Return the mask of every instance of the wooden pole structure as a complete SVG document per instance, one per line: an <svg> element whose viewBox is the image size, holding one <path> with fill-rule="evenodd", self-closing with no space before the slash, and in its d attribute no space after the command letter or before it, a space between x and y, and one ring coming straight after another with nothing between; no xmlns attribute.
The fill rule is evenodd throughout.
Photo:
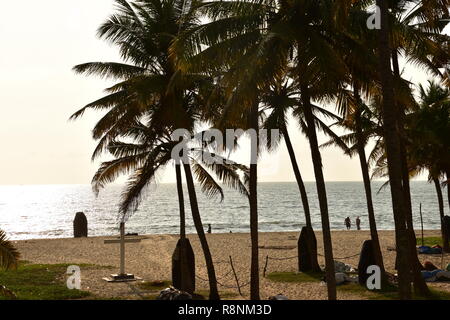
<svg viewBox="0 0 450 320"><path fill-rule="evenodd" d="M122 222L120 224L120 276L124 276L125 274L125 224L126 223Z"/></svg>
<svg viewBox="0 0 450 320"><path fill-rule="evenodd" d="M241 297L243 296L241 290L238 278L236 273L234 267L232 260L232 258L233 257L229 256L231 267L234 274L237 285L238 291Z"/></svg>

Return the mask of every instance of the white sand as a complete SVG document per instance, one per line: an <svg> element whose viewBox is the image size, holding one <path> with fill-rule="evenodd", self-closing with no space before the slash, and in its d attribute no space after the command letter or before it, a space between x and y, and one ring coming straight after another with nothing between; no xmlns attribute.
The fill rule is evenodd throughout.
<svg viewBox="0 0 450 320"><path fill-rule="evenodd" d="M100 266L110 266L114 268L82 268L82 289L90 291L96 296L108 298L114 297L140 299L141 290L136 287L136 283L106 283L102 278L118 271L119 265L119 244L103 244L104 238L86 238L84 239L54 239L17 241L16 245L22 254L22 258L33 263L52 264L62 263L77 264L94 264ZM298 233L262 233L260 240L261 299L281 293L292 299L304 300L317 299L326 299L326 287L318 283L275 283L262 277L266 256L277 258L293 257L297 255L296 248ZM140 244L126 244L126 255L127 271L148 281L171 279L171 256L178 238L174 235L154 235L145 237ZM231 255L241 284L249 283L250 255L250 238L248 234L213 234L207 236L214 260L218 281L225 286L237 286L228 261ZM334 231L332 235L334 256L338 258L359 254L363 241L370 238L369 231ZM380 231L380 237L386 269L394 274L395 252L387 249L395 246L393 231ZM189 235L196 257L197 275L207 280L206 268L199 241L196 235ZM297 271L297 259L281 261L269 260L267 272ZM352 293L338 292L338 299L359 299L366 298ZM429 260L439 267L441 266L441 257L420 256L421 261ZM450 292L450 283L440 283L431 286ZM197 289L207 290L209 285L205 282L197 279ZM349 265L358 266L358 257L342 260ZM319 253L323 253L321 232L317 232ZM237 294L237 290L218 286L222 292ZM425 236L440 236L439 231L427 231ZM244 297L248 298L249 286L243 289ZM448 255L445 259L445 267L450 261ZM324 264L323 258L319 256L319 264Z"/></svg>

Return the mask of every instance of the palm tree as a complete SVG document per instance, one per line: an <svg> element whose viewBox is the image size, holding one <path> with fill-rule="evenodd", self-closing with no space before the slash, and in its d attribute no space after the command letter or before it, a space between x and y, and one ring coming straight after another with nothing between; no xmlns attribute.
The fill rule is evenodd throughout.
<svg viewBox="0 0 450 320"><path fill-rule="evenodd" d="M394 77L396 84L402 81L400 71L398 57L403 50L405 57L407 57L415 63L423 66L435 74L440 75L439 68L442 64L442 60L448 61L450 57L446 49L441 44L448 40L447 36L440 34L448 23L442 19L449 17L448 8L449 3L448 0L441 1L397 1L391 3L393 16L394 16L392 28L395 34L391 42ZM405 125L405 114L407 110L407 105L397 100L396 105L398 115L397 119L400 130L400 136L402 164L402 176L406 209L406 215L407 227L411 238L410 243L412 272L414 280L414 287L417 292L425 296L430 293L420 273L421 265L418 259L415 246L416 240L413 223L410 189L406 149L407 142L405 133L402 129Z"/></svg>
<svg viewBox="0 0 450 320"><path fill-rule="evenodd" d="M251 249L251 268L250 295L252 300L259 300L259 256L258 231L257 175L258 171L257 162L260 144L258 133L259 125L259 106L258 81L255 81L255 73L243 71L250 66L245 64L255 57L255 48L250 48L255 42L250 39L246 39L244 34L251 25L255 27L265 19L260 4L245 2L224 2L199 3L197 8L213 21L184 33L174 45L173 50L178 56L182 55L186 58L179 60L180 66L185 69L209 74L219 79L220 85L224 89L227 98L226 105L222 112L221 121L218 121L218 126L223 128L238 127L242 129L252 129L256 134L252 142L249 182L250 225ZM241 17L239 13L241 4L249 7L248 16L239 21ZM251 31L256 38L260 39L260 32L258 28ZM246 51L245 47L251 49L243 58L242 53ZM206 50L202 50L203 43L209 46ZM230 23L230 19L236 21L236 23Z"/></svg>
<svg viewBox="0 0 450 320"><path fill-rule="evenodd" d="M375 261L384 274L384 264L377 229L373 203L368 161L365 148L370 139L382 136L380 122L377 115L364 103L363 95L368 99L376 100L375 96L379 94L379 77L376 71L377 61L375 39L373 33L366 27L369 14L366 9L367 3L362 1L352 3L348 10L348 14L342 18L343 31L338 34L342 44L340 50L348 70L347 86L352 88L343 88L337 95L337 110L343 115L344 120L336 124L351 133L333 139L323 145L324 147L332 145L339 147L350 157L358 155L364 184L370 229Z"/></svg>
<svg viewBox="0 0 450 320"><path fill-rule="evenodd" d="M407 135L408 141L415 141L406 145L408 156L408 169L411 174L416 174L425 169L429 172L429 180L433 182L435 186L438 198L441 225L441 229L444 245L444 251L450 252L449 239L444 222L444 205L440 179L445 176L447 170L450 166L450 145L448 141L448 136L450 132L449 119L450 121L450 90L433 81L429 81L426 90L421 84L419 87L419 94L420 98L416 110L412 113L407 115Z"/></svg>
<svg viewBox="0 0 450 320"><path fill-rule="evenodd" d="M9 241L5 232L0 229L0 270L16 269L18 265L20 254L18 250L14 246L11 241ZM10 290L0 284L0 296L4 296L12 298L16 297L14 293Z"/></svg>
<svg viewBox="0 0 450 320"><path fill-rule="evenodd" d="M398 55L402 51L409 60L417 64L424 66L433 72L439 74L438 65L448 60L448 55L439 43L447 41L447 37L439 33L447 23L439 19L448 16L447 8L448 4L447 0L442 1L392 1L388 4L391 10L391 14L386 7L383 12L386 16L382 15L385 29L389 27L392 37L388 34L386 30L382 30L380 39L382 40L379 46L383 45L384 53L379 50L380 56L385 53L382 84L386 87L386 76L390 77L392 71L388 62L392 59L394 79L389 80L396 90L395 98L390 105L392 109L396 110L397 116L392 115L392 122L396 117L399 143L401 167L401 182L390 182L403 188L403 205L395 200L394 208L404 207L407 230L409 234L410 263L413 273L415 289L422 294L429 294L428 289L419 271L420 266L415 247L415 237L413 223L408 171L407 166L405 146L406 141L403 128L406 108L408 104L399 99L403 82L401 78L398 60ZM383 124L394 134L394 121L390 124ZM394 99L392 87L388 93ZM391 57L386 57L389 50ZM404 234L400 230L397 235ZM363 8L368 3L362 3ZM392 153L393 143L390 147ZM407 285L407 279L403 284Z"/></svg>
<svg viewBox="0 0 450 320"><path fill-rule="evenodd" d="M360 95L358 87L353 88L353 96L345 102L353 104L347 114L346 119L335 124L349 132L337 138L332 139L320 147L327 147L333 145L342 149L348 156L352 157L356 154L358 155L364 184L371 237L374 247L375 258L383 273L385 271L376 223L375 212L373 204L371 183L369 167L365 149L371 138L381 137L382 133L382 129L380 126L378 117L369 106L364 103Z"/></svg>
<svg viewBox="0 0 450 320"><path fill-rule="evenodd" d="M195 275L195 257L189 241L186 237L186 224L185 207L183 190L181 166L179 163L175 163L176 181L180 215L180 238L176 246L175 252L172 257L172 274L173 284L176 288L176 282L179 281L179 289L185 292L194 293L191 291L195 290L195 278L193 279ZM179 269L177 269L174 263L174 259L176 259L179 258Z"/></svg>
<svg viewBox="0 0 450 320"><path fill-rule="evenodd" d="M172 151L178 140L173 141L168 133L155 138L155 133L153 129L141 123L137 123L127 131L123 132L123 136L133 139L133 143L116 140L111 141L107 147L114 160L102 163L92 181L93 189L97 192L107 184L113 181L121 174L131 174L130 178L126 188L122 195L122 200L120 206L120 213L125 218L138 210L142 194L146 187L153 182L157 173L169 165L173 160ZM228 186L236 189L246 196L248 196L247 188L241 180L241 174L245 178L248 174L246 167L233 162L229 160L216 163L203 162L206 156L213 157L211 153L203 148L192 148L187 163L183 162L191 205L191 209L195 226L204 252L210 281L210 299L219 299L218 295L214 296L213 290L217 290L217 282L215 275L213 261L206 238L199 210L191 168L192 167L203 192L209 197L220 195L222 202L224 198L223 190L210 173L211 171L224 183ZM183 229L185 224L183 219L181 223ZM185 237L185 229L180 232ZM214 153L215 158L219 156Z"/></svg>
<svg viewBox="0 0 450 320"><path fill-rule="evenodd" d="M448 250L448 236L442 220L444 215L443 208L443 199L441 185L439 181L440 177L445 175L445 171L449 164L450 150L446 137L450 134L450 129L448 126L450 112L448 99L449 95L449 91L441 87L435 82L431 81L428 88L424 89L422 85L419 86L419 92L420 98L419 102L414 104L412 111L407 114L405 118L406 129L405 134L405 152L407 156L407 160L408 178L416 176L426 169L429 173L429 181L434 183L438 197L441 225L441 230L445 245L444 250ZM386 155L382 154L376 162L377 166L373 175L380 177L389 175L386 162Z"/></svg>
<svg viewBox="0 0 450 320"><path fill-rule="evenodd" d="M305 120L304 113L298 98L299 93L297 89L290 78L284 78L280 79L274 79L274 83L261 92L261 100L263 107L262 112L269 112L262 126L266 130L280 129L279 139L284 139L299 190L303 206L306 223L306 231L309 259L306 264L312 272L320 272L321 270L317 260L317 243L312 224L311 216L306 188L302 178L294 150L288 130L288 120L289 112L292 111L301 128L302 132L307 136L307 127ZM314 105L315 121L318 127L327 134L336 138L338 138L334 133L316 114L320 114L330 119L337 120L341 118L324 109ZM267 148L270 152L279 142L272 139L267 139Z"/></svg>
<svg viewBox="0 0 450 320"><path fill-rule="evenodd" d="M344 63L332 48L336 45L334 35L337 31L334 23L338 5L333 1L295 1L291 3L281 2L279 15L284 17L274 24L273 30L280 29L292 36L291 40L297 52L294 68L295 79L300 91L302 107L305 117L305 122L308 128L307 133L310 145L321 215L326 267L326 276L329 300L336 300L336 290L334 264L325 181L322 168L322 160L316 130L312 100L332 96L342 84L343 77L346 72ZM286 37L280 33L281 38Z"/></svg>
<svg viewBox="0 0 450 320"><path fill-rule="evenodd" d="M391 194L393 206L396 235L397 259L398 263L399 293L401 299L411 299L411 292L410 269L408 265L409 259L409 237L406 224L406 206L402 181L402 162L400 140L398 132L397 113L393 106L395 102L393 85L394 81L391 65L391 52L390 34L391 26L389 20L389 11L388 2L381 0L376 0L377 5L380 9L381 23L381 29L379 32L379 66L383 100L382 107L382 111L384 135L384 140L386 148Z"/></svg>
<svg viewBox="0 0 450 320"><path fill-rule="evenodd" d="M306 0L298 0L289 2L277 1L238 0L234 1L204 3L200 8L209 17L211 21L186 33L180 40L177 52L186 46L190 49L181 63L187 68L214 73L225 69L233 75L224 78L230 83L229 92L236 93L236 88L248 94L246 101L256 100L257 89L263 89L275 76L286 72L286 66L292 66L293 79L299 89L301 97L300 101L305 117L313 161L321 213L327 276L327 284L329 299L336 299L334 264L325 183L322 168L322 161L319 149L312 101L331 97L341 84L341 79L345 73L345 65L333 48L338 43L333 41L333 36L336 32L335 17L343 5L341 1L325 0L318 1ZM250 174L253 178L250 189L250 196L253 201L251 208L251 230L257 229L256 192L256 165ZM252 257L252 298L258 298L258 268L256 264L258 251L254 247ZM257 112L255 101L252 109L253 128L257 126L256 116ZM253 247L257 246L256 233L252 231Z"/></svg>
<svg viewBox="0 0 450 320"><path fill-rule="evenodd" d="M139 121L145 119L144 126L148 128L146 138L141 144L147 148L147 152L120 158L120 152L117 159L103 164L93 181L95 191L105 183L112 181L120 173L134 173L131 177L121 205L121 213L125 215L132 213L137 207L142 189L154 178L154 174L171 161L169 149L177 144L169 139L171 132L179 128L184 128L193 132L196 123L202 119L203 107L197 104L204 100L199 97L203 86L209 88L213 82L211 78L195 74L184 73L176 69L176 57L170 54L169 49L180 30L187 30L199 24L198 15L194 7L187 8L182 0L148 0L130 3L124 0L116 0L118 14L112 15L99 29L99 36L118 46L124 63L104 63L96 62L79 65L74 68L76 72L85 74L111 78L121 81L107 90L108 95L86 106L73 115L72 120L80 117L87 109L108 110L105 116L98 122L93 131L93 138L100 140L93 156L93 160L111 148L115 153L115 147L112 143L129 136L138 140L144 131L138 129L143 125ZM201 233L202 227L193 186L190 182L189 172L185 172L187 180L192 211L206 260L210 284L210 299L219 299L214 269L206 239ZM130 146L133 151L136 146ZM118 148L121 153L124 149Z"/></svg>

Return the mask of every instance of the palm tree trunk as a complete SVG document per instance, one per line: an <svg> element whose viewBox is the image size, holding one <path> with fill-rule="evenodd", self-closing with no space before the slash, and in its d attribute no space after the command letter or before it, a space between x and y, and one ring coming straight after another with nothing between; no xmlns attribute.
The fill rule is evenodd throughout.
<svg viewBox="0 0 450 320"><path fill-rule="evenodd" d="M180 239L179 239L172 258L172 278L173 286L183 291L191 293L195 293L195 257L189 239L186 238L186 229L185 210L182 180L181 166L178 162L175 166L178 198L180 213Z"/></svg>
<svg viewBox="0 0 450 320"><path fill-rule="evenodd" d="M365 153L365 149L358 140L358 151L360 163L364 184L368 212L368 216L371 236L372 241L374 246L375 260L377 264L381 269L384 274L384 270L385 272L383 258L380 245L375 216L374 211L372 195L371 184L368 166Z"/></svg>
<svg viewBox="0 0 450 320"><path fill-rule="evenodd" d="M448 170L446 171L447 183L447 189L448 203L450 209L450 171Z"/></svg>
<svg viewBox="0 0 450 320"><path fill-rule="evenodd" d="M320 267L318 263L317 250L317 243L315 235L313 228L312 223L309 205L308 198L305 185L302 178L295 154L287 128L282 128L281 130L284 137L285 142L290 158L294 173L300 193L304 211L306 223L306 227L308 230L306 238L307 243L306 243L308 250L307 249L309 260L309 264L312 272L319 272L321 271ZM299 243L299 270L301 261L300 260L301 245ZM303 241L300 238L299 241Z"/></svg>
<svg viewBox="0 0 450 320"><path fill-rule="evenodd" d="M312 224L310 211L307 193L305 185L300 172L298 164L296 158L295 152L293 148L287 128L281 129L290 158L294 173L299 190L300 191L301 199L303 205L305 218L306 222L306 226L312 229Z"/></svg>
<svg viewBox="0 0 450 320"><path fill-rule="evenodd" d="M326 277L328 296L328 300L337 300L336 287L335 271L334 264L332 243L329 219L327 199L326 188L322 168L322 160L319 147L315 125L314 117L311 104L308 85L303 83L301 86L301 94L306 122L308 129L308 135L313 163L320 209L321 213L321 217L326 269Z"/></svg>
<svg viewBox="0 0 450 320"><path fill-rule="evenodd" d="M410 262L411 269L414 285L414 289L416 293L422 296L426 296L430 295L429 289L421 273L423 268L418 257L416 246L417 241L414 228L412 210L411 194L410 189L409 171L406 152L406 142L404 126L405 126L405 108L400 105L396 105L398 127L400 134L400 143L402 167L402 179L404 195L404 199L406 207L406 221L409 234ZM399 82L401 78L398 57L398 50L392 50L392 61L394 72L394 76Z"/></svg>
<svg viewBox="0 0 450 320"><path fill-rule="evenodd" d="M258 106L258 102L253 104L250 113L250 127L255 130L255 137L252 137L257 141L252 141L251 152L250 177L249 178L249 194L250 216L251 251L250 300L260 300L259 279L259 256L258 213L257 190L257 165L259 142L259 135Z"/></svg>
<svg viewBox="0 0 450 320"><path fill-rule="evenodd" d="M370 230L372 242L374 246L375 261L376 261L378 266L380 267L383 274L385 273L383 258L380 245L375 216L372 196L371 183L366 155L365 150L365 140L363 136L363 132L361 122L361 111L362 100L359 93L359 88L355 83L354 88L354 92L355 98L359 107L358 112L356 116L356 125L357 147L360 163L364 184L367 205Z"/></svg>
<svg viewBox="0 0 450 320"><path fill-rule="evenodd" d="M209 281L210 293L209 300L221 300L218 292L217 283L212 257L204 230L199 211L198 204L192 172L189 164L183 164L188 190L193 220L202 248L204 254L208 275Z"/></svg>
<svg viewBox="0 0 450 320"><path fill-rule="evenodd" d="M421 296L429 296L431 293L422 275L421 270L423 270L423 267L419 259L417 254L417 250L416 246L417 240L414 228L412 212L412 206L410 190L409 171L407 165L406 152L403 141L401 142L402 168L402 178L403 182L404 196L406 207L406 217L407 227L409 235L410 263L415 293ZM401 112L403 113L399 117L399 119L403 117L405 113Z"/></svg>
<svg viewBox="0 0 450 320"><path fill-rule="evenodd" d="M374 247L375 260L377 264L381 269L383 274L385 271L384 264L377 229L376 222L373 205L371 186L371 183L369 173L364 147L358 147L358 150L361 168L364 184L368 211L368 215L371 237Z"/></svg>
<svg viewBox="0 0 450 320"><path fill-rule="evenodd" d="M409 260L409 238L406 226L406 207L404 201L404 193L402 185L402 166L400 144L400 139L397 126L393 82L391 66L391 55L389 29L388 5L387 1L381 0L376 0L377 4L381 11L381 29L379 33L379 66L383 97L382 113L384 128L384 134L387 156L392 200L396 233L396 240L399 282L399 293L401 299L411 299L411 288Z"/></svg>
<svg viewBox="0 0 450 320"><path fill-rule="evenodd" d="M446 228L444 224L444 218L445 214L444 207L444 203L442 190L439 179L435 178L433 180L436 190L438 199L439 209L441 224L441 233L443 241L443 248L446 253L450 252L449 241L449 236L446 231Z"/></svg>
<svg viewBox="0 0 450 320"><path fill-rule="evenodd" d="M177 190L179 203L180 217L180 238L185 240L186 236L186 227L185 212L184 199L182 181L181 165L180 164L176 164L175 166L176 172Z"/></svg>

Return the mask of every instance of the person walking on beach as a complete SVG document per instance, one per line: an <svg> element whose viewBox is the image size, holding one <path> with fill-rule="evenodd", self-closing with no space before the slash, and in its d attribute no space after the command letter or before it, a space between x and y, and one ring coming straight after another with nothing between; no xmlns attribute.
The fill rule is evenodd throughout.
<svg viewBox="0 0 450 320"><path fill-rule="evenodd" d="M349 230L351 229L351 222L350 217L347 217L345 220L346 229Z"/></svg>
<svg viewBox="0 0 450 320"><path fill-rule="evenodd" d="M211 224L208 224L208 228L207 233L209 234L213 233L212 232Z"/></svg>
<svg viewBox="0 0 450 320"><path fill-rule="evenodd" d="M361 221L359 215L356 219L356 226L358 231L361 230Z"/></svg>

